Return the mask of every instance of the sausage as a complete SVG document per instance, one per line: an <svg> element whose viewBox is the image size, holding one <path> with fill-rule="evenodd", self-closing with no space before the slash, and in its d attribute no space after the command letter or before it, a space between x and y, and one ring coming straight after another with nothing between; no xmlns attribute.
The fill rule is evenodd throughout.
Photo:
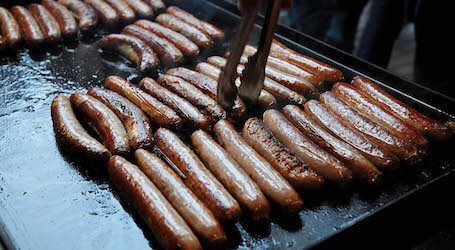
<svg viewBox="0 0 455 250"><path fill-rule="evenodd" d="M108 25L112 25L116 24L119 20L120 18L116 11L116 10L103 0L84 0L89 4L90 4L104 23Z"/></svg>
<svg viewBox="0 0 455 250"><path fill-rule="evenodd" d="M306 98L298 93L272 80L266 77L264 80L264 84L263 88L270 93L276 98L287 103L290 103L303 106L306 101ZM226 59L222 57L218 56L212 56L207 59L207 62L219 68L223 68L226 63ZM237 70L239 76L245 67L242 65L238 65Z"/></svg>
<svg viewBox="0 0 455 250"><path fill-rule="evenodd" d="M325 105L316 100L310 100L305 105L305 111L308 115L334 134L334 135L343 140L361 152L361 153L381 170L391 170L396 169L399 165L399 159L394 155L384 149L370 140L363 134L349 126L325 107Z"/></svg>
<svg viewBox="0 0 455 250"><path fill-rule="evenodd" d="M339 81L343 79L343 75L341 71L326 64L309 57L300 54L288 48L279 42L275 40L273 40L270 50L270 55L287 61L297 66L308 70L320 76L325 80L330 82L334 82Z"/></svg>
<svg viewBox="0 0 455 250"><path fill-rule="evenodd" d="M116 11L121 21L125 23L130 23L134 21L136 17L134 11L126 1L120 0L103 0L107 3Z"/></svg>
<svg viewBox="0 0 455 250"><path fill-rule="evenodd" d="M138 149L135 153L135 158L138 165L145 175L150 179L185 220L198 237L212 247L222 247L227 241L226 234L218 221L211 211L207 208L185 184L177 174L165 163L155 155L143 149Z"/></svg>
<svg viewBox="0 0 455 250"><path fill-rule="evenodd" d="M149 31L136 25L128 25L123 29L123 33L129 35L133 36L141 40L150 47L153 51L157 53L161 61L165 64L169 66L173 66L178 64L183 61L184 57L180 50L171 43L165 39L160 37Z"/></svg>
<svg viewBox="0 0 455 250"><path fill-rule="evenodd" d="M169 75L163 75L157 79L157 82L181 97L187 100L202 112L213 123L221 119L225 119L227 116L226 112L216 101L205 94L193 85L178 77L173 76Z"/></svg>
<svg viewBox="0 0 455 250"><path fill-rule="evenodd" d="M350 84L342 83L336 83L332 88L332 92L342 100L371 120L382 126L391 133L413 144L419 150L424 151L428 144L428 142L419 131L405 123L393 114L393 113L386 110L380 106L374 101L366 96Z"/></svg>
<svg viewBox="0 0 455 250"><path fill-rule="evenodd" d="M166 39L172 43L186 56L191 57L195 57L199 55L199 47L193 42L181 34L175 31L165 27L157 23L152 22L147 20L140 20L134 23L134 24L138 26L148 30L161 37Z"/></svg>
<svg viewBox="0 0 455 250"><path fill-rule="evenodd" d="M148 118L137 106L126 98L115 92L109 90L96 87L88 91L88 94L102 102L115 113L122 122L128 134L129 140L133 149L144 148L151 149L153 142L153 135Z"/></svg>
<svg viewBox="0 0 455 250"><path fill-rule="evenodd" d="M195 17L189 13L175 6L171 6L167 8L166 12L197 28L208 35L214 40L221 42L225 41L224 40L224 33L219 29L213 25L209 23L203 21Z"/></svg>
<svg viewBox="0 0 455 250"><path fill-rule="evenodd" d="M58 3L61 4L71 11L76 18L78 19L79 23L78 22L79 28L80 30L85 33L90 31L94 29L98 23L98 15L97 15L95 10L88 4L87 3L80 0L59 0Z"/></svg>
<svg viewBox="0 0 455 250"><path fill-rule="evenodd" d="M147 74L155 71L159 64L159 60L157 56L154 51L138 38L127 35L119 34L111 34L106 36L99 40L98 44L102 49L111 50L115 50L117 51L130 60L136 63L138 70L143 74Z"/></svg>
<svg viewBox="0 0 455 250"><path fill-rule="evenodd" d="M236 200L229 194L223 186L211 173L198 158L191 149L186 146L174 133L164 128L160 128L155 133L155 143L158 148L165 156L169 161L169 163L174 165L183 175L184 182L196 195L212 212L217 218L223 221L232 220L239 220L241 213L240 207Z"/></svg>
<svg viewBox="0 0 455 250"><path fill-rule="evenodd" d="M251 178L255 181L266 196L289 212L299 212L303 207L303 202L295 190L284 178L280 173L271 166L269 162L244 141L241 135L237 132L232 124L226 120L221 120L214 126L214 133L219 144L223 147Z"/></svg>
<svg viewBox="0 0 455 250"><path fill-rule="evenodd" d="M4 48L5 50L6 44L2 36L0 34L0 50L1 52Z"/></svg>
<svg viewBox="0 0 455 250"><path fill-rule="evenodd" d="M61 32L59 24L49 11L43 6L39 4L31 4L28 6L28 10L33 16L39 25L44 36L44 41L48 43L54 43L58 42L61 38Z"/></svg>
<svg viewBox="0 0 455 250"><path fill-rule="evenodd" d="M323 178L311 169L300 159L293 154L277 140L266 126L260 119L254 117L247 120L244 125L242 132L242 135L245 141L251 146L262 156L269 161L276 170L296 189L316 189L321 188L324 184Z"/></svg>
<svg viewBox="0 0 455 250"><path fill-rule="evenodd" d="M29 46L35 47L42 44L45 38L37 22L32 15L28 10L21 6L15 6L10 9L13 16L18 22L20 25L24 39Z"/></svg>
<svg viewBox="0 0 455 250"><path fill-rule="evenodd" d="M200 47L205 48L212 44L212 39L204 33L195 27L187 23L172 15L168 14L160 14L155 21L175 31L180 33L192 41Z"/></svg>
<svg viewBox="0 0 455 250"><path fill-rule="evenodd" d="M208 133L202 130L198 130L191 135L192 146L199 157L203 161L205 165L217 178L245 209L246 208L251 215L253 220L260 220L269 218L270 208L269 203L259 187L226 151L217 143L212 138Z"/></svg>
<svg viewBox="0 0 455 250"><path fill-rule="evenodd" d="M74 37L77 33L77 23L72 13L64 6L52 0L42 0L42 4L51 14L55 19L58 24L62 36L65 37Z"/></svg>
<svg viewBox="0 0 455 250"><path fill-rule="evenodd" d="M296 106L292 105L288 105L283 108L283 112L287 119L296 127L308 138L310 139L320 147L341 161L346 167L350 168L356 178L357 178L363 182L373 184L378 184L381 179L381 172L366 158L357 150L345 142L340 140L334 136L315 121L308 116L305 112Z"/></svg>
<svg viewBox="0 0 455 250"><path fill-rule="evenodd" d="M392 96L368 79L360 76L355 76L352 81L351 84L358 89L365 95L379 103L382 107L395 115L411 126L420 131L424 135L436 140L443 141L449 140L455 134L449 124L444 124L429 118L410 107Z"/></svg>
<svg viewBox="0 0 455 250"><path fill-rule="evenodd" d="M134 11L137 15L143 18L151 18L154 16L154 12L151 6L140 0L125 0L125 1Z"/></svg>
<svg viewBox="0 0 455 250"><path fill-rule="evenodd" d="M165 4L160 0L143 0L150 6L151 6L155 13L161 13L163 12L165 8Z"/></svg>
<svg viewBox="0 0 455 250"><path fill-rule="evenodd" d="M138 212L152 232L155 237L162 246L166 249L202 249L199 241L185 221L166 199L162 193L158 189L137 166L129 162L120 156L112 156L107 166L110 177L113 182L125 195L128 200Z"/></svg>
<svg viewBox="0 0 455 250"><path fill-rule="evenodd" d="M182 124L181 118L177 115L175 111L163 104L151 96L147 94L138 88L130 84L122 78L115 76L109 76L105 82L105 87L118 93L127 98L143 110L149 117L151 121L155 123L159 126L172 127L180 128Z"/></svg>
<svg viewBox="0 0 455 250"><path fill-rule="evenodd" d="M208 95L215 100L217 100L217 87L218 83L214 80L209 77L202 74L198 72L182 67L179 67L168 70L165 75L170 75L179 77L192 84L202 91L204 93ZM246 114L246 107L244 103L238 98L234 101L234 105L231 109L230 116L236 119L241 117Z"/></svg>
<svg viewBox="0 0 455 250"><path fill-rule="evenodd" d="M385 149L394 154L401 159L404 159L408 164L412 165L421 161L418 150L409 143L398 137L391 134L381 126L373 122L352 108L341 100L331 92L326 92L321 94L319 100L330 110L348 124L366 135L370 139Z"/></svg>
<svg viewBox="0 0 455 250"><path fill-rule="evenodd" d="M59 95L53 99L51 106L51 114L53 122L53 125L57 140L64 148L70 150L75 153L90 158L88 159L93 159L107 162L111 155L110 151L101 143L91 136L90 136L77 119L73 111L69 98L63 95Z"/></svg>
<svg viewBox="0 0 455 250"><path fill-rule="evenodd" d="M218 78L221 72L221 70L214 66L208 63L202 62L197 64L195 69L199 72L207 76L208 76L218 82ZM261 90L257 100L257 104L261 107L266 109L274 106L278 103L277 102L276 98L268 92L264 90ZM239 78L236 78L236 79L235 83L237 87L239 87L241 83Z"/></svg>
<svg viewBox="0 0 455 250"><path fill-rule="evenodd" d="M20 44L22 40L22 36L20 27L18 23L12 14L6 9L2 7L0 7L0 28L5 44L8 48L15 48Z"/></svg>
<svg viewBox="0 0 455 250"><path fill-rule="evenodd" d="M283 114L276 110L271 109L263 113L263 120L267 127L278 140L280 142L318 174L319 174L331 181L344 184L345 183L350 183L352 179L352 171L344 166L340 161L321 148L309 139L286 119Z"/></svg>
<svg viewBox="0 0 455 250"><path fill-rule="evenodd" d="M190 103L157 83L152 79L148 77L142 79L139 85L140 89L154 97L175 111L189 127L196 128L202 128L207 130L210 126L210 121L196 108Z"/></svg>

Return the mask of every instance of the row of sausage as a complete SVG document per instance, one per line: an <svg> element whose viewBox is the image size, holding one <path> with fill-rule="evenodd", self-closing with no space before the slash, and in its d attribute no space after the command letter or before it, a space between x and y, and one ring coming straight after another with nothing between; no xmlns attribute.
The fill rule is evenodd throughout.
<svg viewBox="0 0 455 250"><path fill-rule="evenodd" d="M74 37L77 33L79 27L80 31L84 33L88 32L94 29L98 23L100 18L107 25L113 25L117 23L131 23L138 17L147 18L151 18L165 9L164 3L160 0L58 0L57 2L52 0L43 0L41 4L35 3L31 4L26 7L20 6L15 6L8 10L0 6L0 50L7 48L12 49L17 48L24 39L28 46L35 47L45 44L51 44L59 41L63 38Z"/></svg>

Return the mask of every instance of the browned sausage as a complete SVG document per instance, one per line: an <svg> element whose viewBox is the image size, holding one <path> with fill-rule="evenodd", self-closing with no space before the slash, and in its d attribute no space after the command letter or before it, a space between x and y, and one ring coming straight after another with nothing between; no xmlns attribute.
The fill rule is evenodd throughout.
<svg viewBox="0 0 455 250"><path fill-rule="evenodd" d="M150 73L155 71L159 64L159 60L157 56L153 50L147 45L139 39L135 37L127 35L119 34L111 34L106 36L99 40L98 44L102 49L111 50L115 50L119 52L124 56L130 60L136 63L138 69L140 73L145 74Z"/></svg>
<svg viewBox="0 0 455 250"><path fill-rule="evenodd" d="M195 43L200 47L205 48L212 44L212 39L204 33L195 27L170 14L160 14L155 21L175 31L180 33L188 38Z"/></svg>
<svg viewBox="0 0 455 250"><path fill-rule="evenodd" d="M112 25L116 24L119 20L120 18L116 11L116 10L103 0L85 0L87 3L91 5L101 19L105 24Z"/></svg>
<svg viewBox="0 0 455 250"><path fill-rule="evenodd" d="M125 23L130 23L134 21L136 17L134 11L129 5L126 1L120 0L103 0L107 3L116 11L121 21Z"/></svg>
<svg viewBox="0 0 455 250"><path fill-rule="evenodd" d="M283 112L288 119L306 136L322 148L343 162L346 167L350 168L356 178L360 179L363 182L374 184L379 183L381 178L381 172L366 158L357 150L348 144L340 140L334 136L315 121L308 116L305 112L296 106L292 105L288 105L283 108Z"/></svg>
<svg viewBox="0 0 455 250"><path fill-rule="evenodd" d="M21 6L15 6L11 8L11 12L14 17L20 25L24 39L29 46L35 47L42 44L45 38L38 23L32 15L28 10Z"/></svg>
<svg viewBox="0 0 455 250"><path fill-rule="evenodd" d="M111 179L116 186L122 191L138 212L151 230L153 234L161 245L167 249L202 249L202 248L197 238L193 233L185 221L166 199L162 193L158 189L137 166L129 162L125 159L119 156L113 156L109 161L107 168Z"/></svg>
<svg viewBox="0 0 455 250"><path fill-rule="evenodd" d="M244 125L242 132L242 135L246 142L250 145L262 156L269 161L282 176L296 189L317 189L322 187L324 183L323 178L311 169L300 159L293 154L276 139L265 125L260 119L254 117L247 120Z"/></svg>
<svg viewBox="0 0 455 250"><path fill-rule="evenodd" d="M214 100L194 86L181 78L169 75L164 75L156 79L158 83L175 93L188 101L201 111L206 117L210 119L212 123L214 123L219 120L227 117L226 111Z"/></svg>
<svg viewBox="0 0 455 250"><path fill-rule="evenodd" d="M198 237L212 247L220 247L224 245L227 240L225 232L216 218L213 214L196 196L185 184L177 174L165 163L155 155L143 149L138 149L135 153L135 158L138 165L147 176L158 188L172 205L184 219Z"/></svg>
<svg viewBox="0 0 455 250"><path fill-rule="evenodd" d="M214 80L209 77L202 74L198 72L182 67L179 67L168 70L165 75L171 75L179 77L192 84L215 100L217 99L217 87L218 83ZM245 115L246 111L246 107L244 103L238 98L234 101L234 105L230 111L230 116L236 119L241 117Z"/></svg>
<svg viewBox="0 0 455 250"><path fill-rule="evenodd" d="M182 119L185 124L193 128L209 129L210 125L210 121L196 108L190 103L157 83L152 79L148 77L141 79L139 87L145 92L156 98L163 103L174 110Z"/></svg>
<svg viewBox="0 0 455 250"><path fill-rule="evenodd" d="M97 25L98 21L98 15L97 15L95 10L88 4L80 0L59 0L58 3L61 4L70 10L78 20L79 22L79 27L82 32L88 32L90 31Z"/></svg>
<svg viewBox="0 0 455 250"><path fill-rule="evenodd" d="M19 25L18 23L12 14L6 9L2 7L0 7L0 29L2 33L3 38L7 47L10 48L16 48L22 40L21 30Z"/></svg>
<svg viewBox="0 0 455 250"><path fill-rule="evenodd" d="M133 149L144 148L151 149L153 141L153 136L149 121L145 114L133 103L126 98L115 92L109 90L96 87L88 91L88 94L102 102L114 112L124 125L128 134L129 140Z"/></svg>
<svg viewBox="0 0 455 250"><path fill-rule="evenodd" d="M281 176L279 172L274 169L272 165L243 140L242 136L237 132L232 124L225 120L221 120L214 126L214 132L219 143L227 151L258 185L266 196L289 212L299 212L303 207L303 202L292 186Z"/></svg>
<svg viewBox="0 0 455 250"><path fill-rule="evenodd" d="M270 93L275 97L280 100L285 102L303 106L306 101L306 98L300 94L274 81L266 77L264 80L264 84L263 88ZM212 56L207 59L207 62L219 68L223 68L226 63L226 59L222 57L218 56ZM242 65L238 65L237 70L239 76L245 67Z"/></svg>
<svg viewBox="0 0 455 250"><path fill-rule="evenodd" d="M240 207L236 200L230 195L222 185L201 162L191 149L186 146L174 133L164 128L160 128L155 133L155 143L159 149L166 157L183 175L184 182L213 213L217 218L224 221L229 220L239 220L241 213Z"/></svg>
<svg viewBox="0 0 455 250"><path fill-rule="evenodd" d="M66 149L88 158L107 162L111 154L107 148L101 143L91 136L90 136L77 119L73 111L69 98L63 95L59 95L53 99L51 106L51 113L54 129L58 142Z"/></svg>
<svg viewBox="0 0 455 250"><path fill-rule="evenodd" d="M279 42L274 39L270 51L270 55L287 61L295 65L308 70L320 76L325 80L330 82L334 82L339 81L343 79L343 74L339 70L319 61L309 57L300 54L288 48Z"/></svg>
<svg viewBox="0 0 455 250"><path fill-rule="evenodd" d="M224 33L219 29L213 25L209 23L203 21L195 17L189 13L175 6L172 6L168 7L166 12L169 14L173 15L185 22L190 24L210 36L213 40L217 40L221 42L224 40Z"/></svg>
<svg viewBox="0 0 455 250"><path fill-rule="evenodd" d="M243 207L245 207L252 216L253 220L267 219L270 212L270 206L266 198L258 186L227 152L218 144L217 144L207 132L199 130L192 134L191 138L193 147L199 157L216 177L223 183L226 188L236 199Z"/></svg>
<svg viewBox="0 0 455 250"><path fill-rule="evenodd" d="M127 133L122 123L112 110L111 110L100 101L88 95L80 93L73 93L70 98L73 107L80 116L86 121L88 125L92 127L100 137L104 144L112 154L124 155L126 156L130 151L130 145Z"/></svg>
<svg viewBox="0 0 455 250"><path fill-rule="evenodd" d="M147 30L136 25L128 25L123 29L123 33L129 35L133 36L140 39L146 44L154 51L157 53L161 61L165 64L169 66L175 66L183 61L184 57L180 50L167 40L156 35L148 30Z"/></svg>
<svg viewBox="0 0 455 250"><path fill-rule="evenodd" d="M320 95L320 101L324 103L328 109L341 118L345 122L354 128L360 131L366 135L373 141L381 146L385 149L399 157L399 158L404 160L411 165L421 161L417 149L407 142L391 134L381 126L373 122L352 108L341 100L331 92L326 92Z"/></svg>
<svg viewBox="0 0 455 250"><path fill-rule="evenodd" d="M0 34L0 50L1 52L4 48L5 50L6 44L2 36Z"/></svg>
<svg viewBox="0 0 455 250"><path fill-rule="evenodd" d="M61 39L61 32L60 27L57 21L47 9L43 6L39 4L31 4L28 6L28 10L33 16L39 25L44 36L44 41L48 43L55 43Z"/></svg>
<svg viewBox="0 0 455 250"><path fill-rule="evenodd" d="M114 91L118 93L127 98L134 103L139 107L148 115L152 122L156 123L158 126L173 127L179 128L182 124L182 120L172 109L168 107L149 95L145 93L138 88L130 84L122 78L115 76L109 76L105 82L105 87Z"/></svg>
<svg viewBox="0 0 455 250"><path fill-rule="evenodd" d="M374 122L375 122L382 126L391 133L410 142L420 150L425 150L429 142L425 138L419 131L402 121L391 112L386 110L374 101L366 96L352 85L344 83L337 83L332 88L332 92L352 107L360 112Z"/></svg>
<svg viewBox="0 0 455 250"><path fill-rule="evenodd" d="M202 62L197 64L195 69L199 72L207 76L208 76L218 82L218 78L221 72L221 70L214 66L208 63ZM268 92L262 89L257 99L257 104L261 107L266 109L274 106L278 103L277 102L276 98ZM237 78L235 82L236 86L239 87L241 83L239 78Z"/></svg>
<svg viewBox="0 0 455 250"><path fill-rule="evenodd" d="M338 117L326 108L324 104L316 100L310 100L305 105L305 111L308 115L334 134L334 135L343 140L361 152L368 159L379 168L382 170L391 170L396 169L399 165L399 159L395 156L370 140L363 134L349 126Z"/></svg>
<svg viewBox="0 0 455 250"><path fill-rule="evenodd" d="M72 37L76 35L77 31L77 23L72 13L64 6L52 0L43 0L42 5L50 12L57 22L59 26L62 36L67 37Z"/></svg>
<svg viewBox="0 0 455 250"><path fill-rule="evenodd" d="M352 171L344 166L340 161L321 148L309 139L286 119L283 114L276 110L271 109L264 112L263 117L264 122L275 137L286 147L316 172L329 180L339 183L349 183L352 179Z"/></svg>
<svg viewBox="0 0 455 250"><path fill-rule="evenodd" d="M150 6L151 6L155 13L161 13L163 12L165 8L165 4L160 0L143 0Z"/></svg>
<svg viewBox="0 0 455 250"><path fill-rule="evenodd" d="M134 11L138 16L145 18L151 18L154 16L154 12L151 6L148 5L144 2L140 0L125 0L125 1Z"/></svg>
<svg viewBox="0 0 455 250"><path fill-rule="evenodd" d="M147 20L140 20L134 23L136 25L143 28L148 30L161 37L166 39L172 43L186 56L192 57L196 57L199 53L199 47L194 43L190 40L181 34L173 30L167 28L157 23L152 22Z"/></svg>
<svg viewBox="0 0 455 250"><path fill-rule="evenodd" d="M448 124L444 124L429 118L410 107L392 96L368 79L364 77L358 76L352 80L352 85L361 91L370 98L381 104L381 106L421 132L423 134L437 140L442 141L449 140L454 134L454 130Z"/></svg>

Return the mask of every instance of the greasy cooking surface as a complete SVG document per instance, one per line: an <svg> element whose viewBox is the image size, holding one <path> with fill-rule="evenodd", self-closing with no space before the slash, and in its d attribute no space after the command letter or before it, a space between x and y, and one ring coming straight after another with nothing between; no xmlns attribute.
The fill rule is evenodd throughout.
<svg viewBox="0 0 455 250"><path fill-rule="evenodd" d="M0 76L2 80L0 90L0 154L3 158L0 167L0 236L10 245L26 249L57 249L80 248L140 249L157 248L158 244L145 224L108 179L103 165L98 165L71 157L60 151L55 139L50 114L50 104L57 94L62 93L68 96L77 91L84 92L93 87L102 85L107 76L114 74L138 84L139 77L135 66L118 57L99 53L94 43L98 39L98 35L78 43L61 43L54 48L47 48L39 52L29 53L27 49L22 49L18 52L0 56ZM301 193L306 208L297 215L282 214L276 207L272 208L270 223L258 223L243 219L240 223L224 225L231 248L253 247L257 248L272 247L308 247L333 234L344 229L433 181L454 171L454 157L448 153L455 145L451 143L434 143L430 145L430 156L421 167L404 169L386 177L384 185L376 189L370 189L360 185L355 185L345 190L332 186L320 191ZM187 65L193 69L197 62L204 61L209 55L223 55L233 36L233 29L238 19L233 15L200 0L179 5L184 9L214 24L225 32L227 40L223 45L203 51L197 60ZM427 106L419 105L417 109L433 117L446 121L447 115ZM431 102L440 104L439 108L453 113L454 102L441 97ZM331 64L343 71L346 78L350 80L357 72L341 65L346 62L352 63L353 59ZM406 92L418 98L427 100L426 92L409 85ZM369 75L380 79L388 76L386 72L374 71ZM308 50L291 43L284 43L304 54ZM332 57L329 50L316 46L325 56ZM356 70L371 69L358 61ZM394 94L412 105L418 104L402 96ZM188 142L189 133L184 131L180 134ZM396 77L399 84L404 81ZM255 29L256 38L260 33Z"/></svg>

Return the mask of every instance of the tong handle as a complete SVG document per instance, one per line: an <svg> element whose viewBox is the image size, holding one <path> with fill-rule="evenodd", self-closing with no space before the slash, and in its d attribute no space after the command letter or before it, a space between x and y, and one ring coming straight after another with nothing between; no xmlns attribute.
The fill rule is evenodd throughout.
<svg viewBox="0 0 455 250"><path fill-rule="evenodd" d="M268 3L265 16L264 24L261 33L260 39L257 50L257 53L260 53L259 58L259 63L265 67L266 62L269 54L271 45L275 31L279 16L282 4L282 0L268 0Z"/></svg>

